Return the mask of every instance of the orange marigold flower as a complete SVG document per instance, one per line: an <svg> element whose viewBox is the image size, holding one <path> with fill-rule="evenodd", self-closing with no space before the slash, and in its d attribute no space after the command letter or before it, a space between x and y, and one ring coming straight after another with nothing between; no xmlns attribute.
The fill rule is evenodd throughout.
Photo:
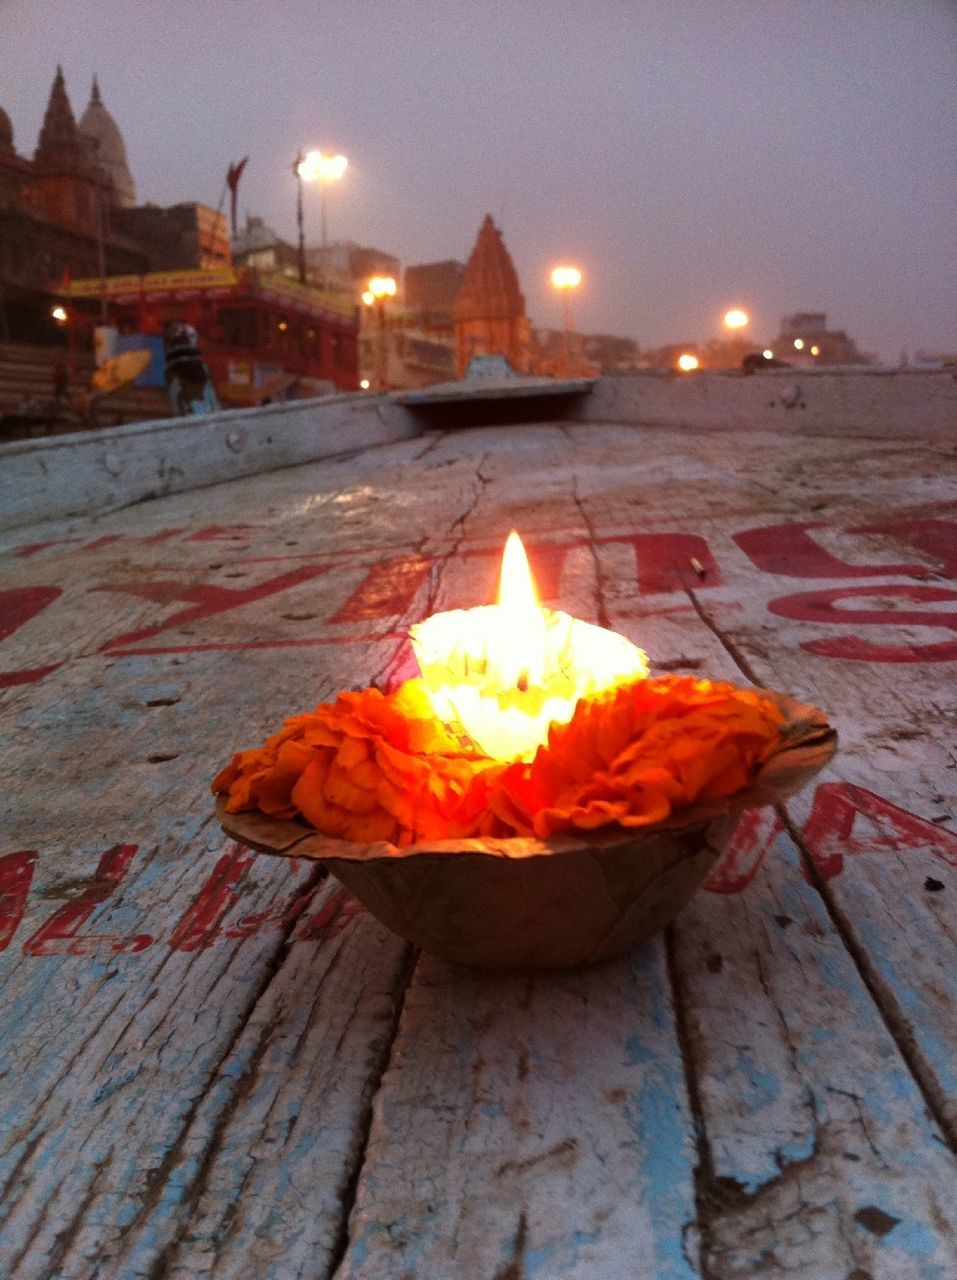
<svg viewBox="0 0 957 1280"><path fill-rule="evenodd" d="M744 788L778 744L783 717L778 707L755 692L691 677L665 676L634 681L580 702L569 724L551 726L548 740L531 762L501 763L483 756L435 717L421 681L412 679L387 696L375 689L341 693L335 701L292 718L261 747L238 753L214 780L213 791L226 794L228 812L257 808L276 818L301 818L328 836L364 843L386 841L396 844L474 835L547 837L564 832L585 831L614 824L635 829L658 823L697 800L723 798Z"/></svg>
<svg viewBox="0 0 957 1280"><path fill-rule="evenodd" d="M531 762L509 765L490 794L490 805L500 821L520 834L546 838L557 833L590 829L614 823L627 827L645 826L665 820L671 813L700 799L721 798L742 789L778 744L783 716L774 704L750 691L689 677L668 676L631 682L609 693L580 702L570 723L551 727L548 741Z"/></svg>
<svg viewBox="0 0 957 1280"><path fill-rule="evenodd" d="M387 696L376 689L341 693L333 704L320 704L314 712L294 716L261 747L237 753L212 783L214 792L226 794L229 813L254 808L280 819L301 817L326 835L363 843L385 841L403 845L416 840L475 834L488 813L487 792L491 776L503 768L467 747L435 717L420 681L412 680Z"/></svg>

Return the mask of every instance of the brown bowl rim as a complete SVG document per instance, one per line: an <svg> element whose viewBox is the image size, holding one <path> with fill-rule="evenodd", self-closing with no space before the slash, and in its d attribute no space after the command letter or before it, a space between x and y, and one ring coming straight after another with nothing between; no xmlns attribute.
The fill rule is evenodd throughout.
<svg viewBox="0 0 957 1280"><path fill-rule="evenodd" d="M837 734L821 709L774 690L741 686L776 703L787 716L779 746L760 769L748 787L729 797L693 804L659 823L631 828L615 825L597 829L583 836L562 835L546 840L520 836L504 838L460 837L398 846L386 841L363 843L347 841L328 836L301 822L273 818L256 809L229 814L223 796L216 797L215 813L224 833L257 852L292 858L350 862L394 861L431 855L474 855L509 860L549 857L628 845L658 834L687 832L707 825L710 821L779 801L796 791L830 760L837 746Z"/></svg>

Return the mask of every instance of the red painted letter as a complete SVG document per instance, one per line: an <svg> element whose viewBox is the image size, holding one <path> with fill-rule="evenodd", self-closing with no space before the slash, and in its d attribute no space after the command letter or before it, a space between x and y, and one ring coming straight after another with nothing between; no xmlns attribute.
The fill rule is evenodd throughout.
<svg viewBox="0 0 957 1280"><path fill-rule="evenodd" d="M22 851L0 857L0 951L5 950L11 941L21 920L37 857L37 851Z"/></svg>
<svg viewBox="0 0 957 1280"><path fill-rule="evenodd" d="M834 607L836 602L850 597L894 597L929 603L957 600L957 591L929 586L895 584L879 587L874 585L828 589L778 598L769 602L768 609L779 616L810 622L824 623L936 627L957 631L957 614L912 610L876 609L843 609ZM801 642L801 648L825 656L854 660L894 663L940 662L957 660L957 640L923 644L882 645L854 635Z"/></svg>
<svg viewBox="0 0 957 1280"><path fill-rule="evenodd" d="M840 875L844 868L844 857L888 851L901 853L924 848L950 865L957 867L957 835L896 806L867 790L845 783L824 783L817 787L812 811L803 831L803 839L822 877L828 879ZM870 820L855 833L855 820L859 815Z"/></svg>
<svg viewBox="0 0 957 1280"><path fill-rule="evenodd" d="M191 906L175 929L169 943L171 949L189 952L210 947L221 934L220 923L226 912L237 898L236 886L255 859L255 854L241 845L233 844L227 853L220 858L195 903Z"/></svg>
<svg viewBox="0 0 957 1280"><path fill-rule="evenodd" d="M77 937L78 930L124 879L138 845L117 845L105 852L100 859L94 879L79 897L56 910L48 922L27 939L23 947L23 954L33 956L70 955L75 956L91 956L105 951L113 955L135 953L143 950L152 943L153 937L148 934L127 936L101 935Z"/></svg>

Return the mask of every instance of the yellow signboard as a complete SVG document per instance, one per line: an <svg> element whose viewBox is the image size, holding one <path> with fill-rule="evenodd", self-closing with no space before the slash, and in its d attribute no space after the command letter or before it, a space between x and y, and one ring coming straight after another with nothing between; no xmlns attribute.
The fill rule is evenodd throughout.
<svg viewBox="0 0 957 1280"><path fill-rule="evenodd" d="M157 272L140 275L108 276L104 279L90 278L71 281L63 292L72 298L89 298L129 296L135 294L175 293L187 290L208 290L234 287L240 282L240 274L230 267L212 269Z"/></svg>
<svg viewBox="0 0 957 1280"><path fill-rule="evenodd" d="M127 300L141 298L147 302L181 298L191 293L216 293L231 289L247 290L251 293L297 310L313 314L327 312L352 320L355 316L357 303L352 297L327 292L280 275L259 273L248 268L221 267L203 270L183 270L74 280L58 292L72 298Z"/></svg>

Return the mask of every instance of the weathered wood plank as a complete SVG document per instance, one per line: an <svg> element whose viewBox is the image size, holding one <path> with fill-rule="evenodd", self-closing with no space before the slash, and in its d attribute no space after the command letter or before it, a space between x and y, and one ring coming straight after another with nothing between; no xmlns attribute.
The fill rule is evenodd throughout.
<svg viewBox="0 0 957 1280"><path fill-rule="evenodd" d="M683 1235L694 1214L691 1128L661 946L651 943L626 959L574 973L524 976L465 970L424 958L415 974L389 1070L375 1102L375 1118L350 1229L349 1246L336 1280L501 1276L592 1278L623 1273L675 1280L699 1276L693 1245Z"/></svg>

